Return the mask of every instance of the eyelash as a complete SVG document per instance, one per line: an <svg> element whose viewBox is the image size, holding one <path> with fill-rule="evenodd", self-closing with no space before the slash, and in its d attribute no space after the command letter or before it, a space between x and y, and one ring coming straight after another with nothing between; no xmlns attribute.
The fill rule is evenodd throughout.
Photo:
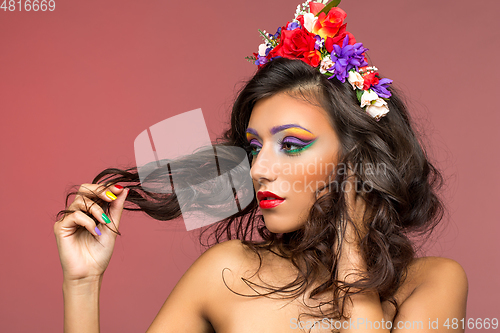
<svg viewBox="0 0 500 333"><path fill-rule="evenodd" d="M284 139L279 139L278 142L279 146L288 145L297 147L299 147L295 149L285 150L285 154L289 155L290 156L300 156L300 152L304 149L305 146L299 146L299 145L287 142L284 142L283 144Z"/></svg>
<svg viewBox="0 0 500 333"><path fill-rule="evenodd" d="M286 145L294 146L299 148L288 150L284 150L287 155L292 157L299 156L302 154L300 152L308 145L300 146L299 145L292 143L288 142L284 142L283 143L284 139L280 139L279 141L278 139L278 144L281 146L285 144ZM251 144L250 145L250 151L253 156L255 156L259 153L254 150L256 148L261 148L261 147Z"/></svg>

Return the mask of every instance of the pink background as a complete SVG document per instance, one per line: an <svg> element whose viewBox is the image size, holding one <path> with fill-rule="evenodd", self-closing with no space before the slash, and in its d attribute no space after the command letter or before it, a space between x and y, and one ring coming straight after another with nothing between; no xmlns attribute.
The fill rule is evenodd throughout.
<svg viewBox="0 0 500 333"><path fill-rule="evenodd" d="M245 60L261 43L257 28L273 32L292 18L298 2L281 0L227 1L66 1L56 0L55 12L0 12L0 146L1 166L0 216L3 225L0 234L0 332L47 332L62 331L62 274L52 228L55 214L64 207L65 194L71 185L90 182L97 173L108 167L126 167L134 164L133 141L147 127L174 115L201 107L212 139L221 133L237 87L254 72L255 66ZM499 1L432 0L416 1L386 0L344 0L341 6L348 14L348 29L367 47L373 64L408 94L413 113L432 146L431 153L449 180L445 195L449 210L445 228L439 230L426 254L453 258L462 264L469 277L468 318L498 318L499 276L498 214L499 122L497 82L500 23L496 15L500 10ZM104 332L137 332L146 330L177 281L198 255L199 248L192 234L186 232L182 223L169 226L140 214L125 213L113 259L106 273L101 294L101 327Z"/></svg>

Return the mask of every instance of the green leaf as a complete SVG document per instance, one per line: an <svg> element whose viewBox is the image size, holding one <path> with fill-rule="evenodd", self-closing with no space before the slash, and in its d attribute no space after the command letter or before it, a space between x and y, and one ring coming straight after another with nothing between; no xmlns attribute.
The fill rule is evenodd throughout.
<svg viewBox="0 0 500 333"><path fill-rule="evenodd" d="M268 42L272 44L274 42L260 29L258 29L259 32L262 37Z"/></svg>
<svg viewBox="0 0 500 333"><path fill-rule="evenodd" d="M333 0L325 6L321 11L316 14L316 17L320 15L320 13L324 12L327 15L331 8L336 7L340 4L341 0Z"/></svg>
<svg viewBox="0 0 500 333"><path fill-rule="evenodd" d="M364 90L356 89L356 93L358 101L361 102L361 99L364 92Z"/></svg>
<svg viewBox="0 0 500 333"><path fill-rule="evenodd" d="M245 57L246 60L250 62L255 63L255 62L257 59L253 56L249 57L251 56L249 56Z"/></svg>

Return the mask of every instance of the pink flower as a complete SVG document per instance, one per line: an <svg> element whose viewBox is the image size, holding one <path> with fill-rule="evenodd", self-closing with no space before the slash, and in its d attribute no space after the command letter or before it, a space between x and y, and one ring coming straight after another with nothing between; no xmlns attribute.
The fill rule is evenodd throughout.
<svg viewBox="0 0 500 333"><path fill-rule="evenodd" d="M348 74L349 74L348 79L349 82L352 86L355 91L356 88L361 90L363 89L364 81L363 77L358 72L354 71L349 71Z"/></svg>
<svg viewBox="0 0 500 333"><path fill-rule="evenodd" d="M320 71L323 75L324 74L329 71L328 70L328 69L334 66L334 62L329 57L325 57L321 62L320 67ZM334 69L332 69L331 72L332 74L334 71Z"/></svg>
<svg viewBox="0 0 500 333"><path fill-rule="evenodd" d="M313 14L311 13L307 13L303 15L303 26L308 30L306 31L312 32L314 26L318 18Z"/></svg>
<svg viewBox="0 0 500 333"><path fill-rule="evenodd" d="M267 48L266 44L260 44L259 47L259 53L258 51L259 56L264 57L266 56L266 52Z"/></svg>
<svg viewBox="0 0 500 333"><path fill-rule="evenodd" d="M377 94L372 90L365 90L361 98L361 107L364 107L371 104L371 102L379 98Z"/></svg>
<svg viewBox="0 0 500 333"><path fill-rule="evenodd" d="M389 112L389 109L386 101L381 98L378 98L366 107L366 112L371 116L377 121L384 116Z"/></svg>

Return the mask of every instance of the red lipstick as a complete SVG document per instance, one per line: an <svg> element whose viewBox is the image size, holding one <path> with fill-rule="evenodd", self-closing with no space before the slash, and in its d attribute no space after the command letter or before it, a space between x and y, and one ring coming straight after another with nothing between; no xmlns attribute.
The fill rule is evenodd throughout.
<svg viewBox="0 0 500 333"><path fill-rule="evenodd" d="M260 208L265 209L273 208L279 205L284 202L285 199L271 192L267 191L258 191L257 194L257 200L258 198Z"/></svg>

